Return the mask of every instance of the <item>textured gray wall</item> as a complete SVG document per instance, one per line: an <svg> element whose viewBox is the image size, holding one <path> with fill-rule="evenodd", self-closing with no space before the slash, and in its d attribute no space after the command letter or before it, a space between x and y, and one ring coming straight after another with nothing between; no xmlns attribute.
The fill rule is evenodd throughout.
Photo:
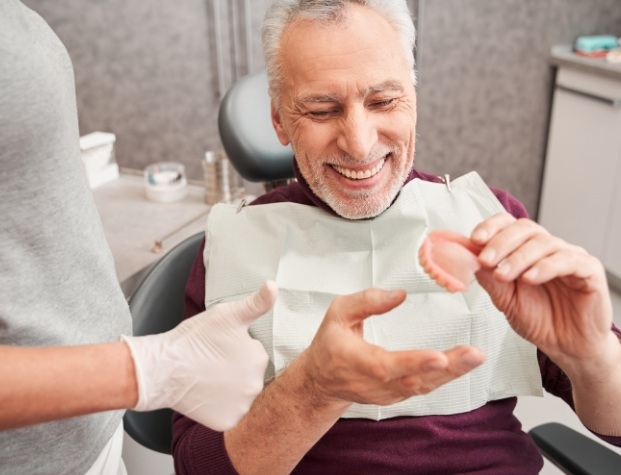
<svg viewBox="0 0 621 475"><path fill-rule="evenodd" d="M99 130L114 132L117 136L116 154L119 165L141 170L151 162L170 160L183 162L190 178L202 179L200 160L206 150L221 148L216 125L218 105L220 100L214 28L214 3L209 0L184 0L177 2L162 0L24 0L25 4L37 11L47 21L64 43L73 61L76 83L81 134ZM222 28L221 37L226 58L223 73L225 90L232 81L234 67L228 59L233 33L230 28L233 2L222 0L220 13ZM256 68L262 67L260 50L255 40L254 63ZM253 19L253 35L257 36L262 14ZM258 8L261 2L254 1L252 6Z"/></svg>
<svg viewBox="0 0 621 475"><path fill-rule="evenodd" d="M420 30L419 70L419 125L416 163L419 169L439 174L448 173L455 177L475 169L492 185L507 189L524 202L531 214L536 215L543 167L553 74L547 60L551 45L572 43L578 35L606 33L621 36L621 0L409 0ZM117 133L117 158L122 167L141 169L153 161L172 160L184 162L191 178L202 179L200 160L205 150L221 148L216 123L220 84L226 89L235 77L248 69L243 48L234 61L229 61L232 43L244 44L243 22L240 18L244 0L221 0L220 39L226 57L219 77L216 49L215 2L211 0L185 0L174 2L163 0L23 0L45 18L65 44L74 62L81 132L103 130ZM252 0L252 65L255 70L262 68L258 29L268 0Z"/></svg>
<svg viewBox="0 0 621 475"><path fill-rule="evenodd" d="M419 0L421 50L417 52L420 60L420 79L418 91L419 124L416 163L421 170L458 176L471 170L477 170L490 185L509 190L524 203L532 216L536 216L545 151L554 70L547 64L550 47L556 44L572 44L578 35L607 33L621 36L621 0Z"/></svg>

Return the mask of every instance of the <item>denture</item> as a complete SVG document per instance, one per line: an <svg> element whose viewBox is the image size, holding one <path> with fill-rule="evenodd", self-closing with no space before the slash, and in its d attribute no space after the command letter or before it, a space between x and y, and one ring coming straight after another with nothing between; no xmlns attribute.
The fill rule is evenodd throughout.
<svg viewBox="0 0 621 475"><path fill-rule="evenodd" d="M434 279L437 283L451 292L461 292L467 290L476 273L481 267L478 261L477 256L481 250L481 246L475 245L468 237L446 230L435 230L428 235L419 250L420 263L427 274Z"/></svg>

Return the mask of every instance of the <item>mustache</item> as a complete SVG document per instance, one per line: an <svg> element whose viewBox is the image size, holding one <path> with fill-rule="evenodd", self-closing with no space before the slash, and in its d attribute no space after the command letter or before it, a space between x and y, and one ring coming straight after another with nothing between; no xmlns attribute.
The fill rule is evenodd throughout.
<svg viewBox="0 0 621 475"><path fill-rule="evenodd" d="M354 165L358 166L375 162L385 158L391 154L395 155L398 151L398 148L392 147L387 147L376 151L377 150L372 151L369 155L362 160L356 159L348 154L337 154L324 157L324 162L326 162L333 166L347 167L349 165Z"/></svg>

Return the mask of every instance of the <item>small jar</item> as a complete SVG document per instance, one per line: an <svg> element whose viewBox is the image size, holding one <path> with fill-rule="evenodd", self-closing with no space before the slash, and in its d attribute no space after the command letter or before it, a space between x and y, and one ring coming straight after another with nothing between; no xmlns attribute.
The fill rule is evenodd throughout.
<svg viewBox="0 0 621 475"><path fill-rule="evenodd" d="M185 168L182 164L175 162L159 162L146 167L144 173L146 195L149 200L163 203L176 202L186 197L188 192L185 172Z"/></svg>
<svg viewBox="0 0 621 475"><path fill-rule="evenodd" d="M224 152L207 151L202 162L204 175L205 193L205 202L208 204L214 204L220 202L230 203L238 192L237 179L237 174Z"/></svg>

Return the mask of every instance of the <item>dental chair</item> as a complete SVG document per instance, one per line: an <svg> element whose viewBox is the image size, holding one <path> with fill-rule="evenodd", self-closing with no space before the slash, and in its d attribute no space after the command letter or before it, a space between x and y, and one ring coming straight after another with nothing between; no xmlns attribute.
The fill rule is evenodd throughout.
<svg viewBox="0 0 621 475"><path fill-rule="evenodd" d="M293 166L293 152L290 146L283 146L278 139L271 122L271 109L266 72L262 71L244 77L232 85L223 98L219 109L218 120L219 133L223 147L232 165L243 178L252 182L263 182L267 191L285 183L294 177Z"/></svg>
<svg viewBox="0 0 621 475"><path fill-rule="evenodd" d="M173 328L183 320L184 294L186 282L204 236L203 231L185 239L174 247L155 264L129 299L129 306L133 321L133 331L135 336L140 336L165 332ZM172 410L167 409L146 412L126 411L123 420L125 430L136 442L149 449L165 454L171 454L172 428Z"/></svg>

